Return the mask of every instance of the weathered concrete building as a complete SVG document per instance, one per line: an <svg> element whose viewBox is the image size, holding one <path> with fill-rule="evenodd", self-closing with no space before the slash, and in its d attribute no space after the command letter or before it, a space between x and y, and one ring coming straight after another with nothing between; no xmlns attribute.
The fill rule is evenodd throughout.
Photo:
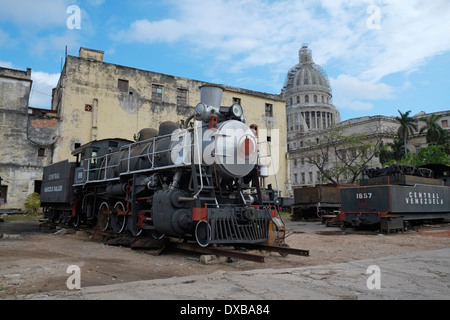
<svg viewBox="0 0 450 320"><path fill-rule="evenodd" d="M40 192L43 166L52 163L52 150L59 124L58 119L48 110L40 110L27 107L32 86L31 69L24 71L0 67L0 175L2 179L0 200L2 204L1 209L23 209L25 200L28 195L36 191Z"/></svg>
<svg viewBox="0 0 450 320"><path fill-rule="evenodd" d="M168 120L178 122L185 120L193 114L195 106L200 102L200 86L210 83L107 63L103 61L104 52L85 48L80 48L79 57L71 56L67 57L58 85L53 91L52 109L56 112L61 121L53 156L53 162L72 158L71 152L79 146L94 140L109 138L120 138L132 140L142 128L158 128L161 123ZM272 157L263 158L277 173L277 181L273 175L265 180L286 195L287 168L286 158L287 146L286 114L285 101L282 96L257 92L225 85L218 85L224 89L222 106L230 106L235 102L241 103L247 118L246 123L258 125L261 143L270 140Z"/></svg>

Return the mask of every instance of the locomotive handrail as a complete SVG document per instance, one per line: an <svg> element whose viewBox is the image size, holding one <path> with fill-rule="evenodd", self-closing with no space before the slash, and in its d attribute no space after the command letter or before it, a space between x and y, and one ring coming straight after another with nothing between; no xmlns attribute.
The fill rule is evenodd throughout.
<svg viewBox="0 0 450 320"><path fill-rule="evenodd" d="M171 137L171 133L166 135L158 136L121 147L118 151L97 157L93 157L85 159L88 165L86 170L85 168L86 176L86 182L98 182L119 180L119 177L109 178L107 174L109 170L114 170L114 168L120 167L120 164L126 161L126 172L120 172L119 176L127 175L145 172L152 170L158 171L171 168L180 167L180 164L174 164L163 166L155 167L155 155L161 154L172 151L170 147L162 150L156 151L156 143L162 139ZM131 161L141 157L146 157L151 162L151 168L133 170L131 167ZM147 149L145 153L132 156L131 154L132 148L138 145L149 144L147 143L152 143L152 150L150 151ZM121 159L117 164L109 165L108 157L115 155L127 149L128 155L127 159ZM102 179L98 174L96 179L91 178L91 173L99 170L106 170ZM197 143L197 154L201 155L200 145L201 144ZM92 168L91 165L93 163L101 164L98 167ZM196 145L194 142L185 146L190 148ZM201 162L199 162L199 168L201 168ZM202 184L200 191L204 188ZM188 166L186 163L183 167ZM203 185L202 178L201 181Z"/></svg>
<svg viewBox="0 0 450 320"><path fill-rule="evenodd" d="M200 183L201 184L200 187L197 192L193 197L193 198L197 199L199 194L200 194L204 187L203 182L202 172L201 161L199 161L199 166L198 164L199 169L199 173ZM199 148L200 146L200 142L199 144L197 140L197 149L198 153L197 155L199 158L201 153ZM193 145L195 146L195 136L197 136L198 135L194 134L194 141ZM195 150L194 152L194 160L195 158ZM192 147L191 145L190 147ZM195 167L194 165L193 167Z"/></svg>

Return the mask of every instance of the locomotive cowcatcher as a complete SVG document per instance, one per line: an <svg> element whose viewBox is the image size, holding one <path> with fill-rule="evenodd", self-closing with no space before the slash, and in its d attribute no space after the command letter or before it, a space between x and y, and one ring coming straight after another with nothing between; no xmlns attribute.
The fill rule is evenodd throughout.
<svg viewBox="0 0 450 320"><path fill-rule="evenodd" d="M196 240L199 245L204 247L213 244L235 244L263 243L271 245L284 245L285 228L273 201L273 190L262 188L267 167L263 171L258 151L257 126L247 127L242 107L238 103L228 107L221 106L223 89L215 86L202 86L201 91L201 102L195 107L195 113L180 125L172 122L163 122L158 129L141 129L136 142L120 139L106 139L85 144L72 152L77 160L73 162L66 160L44 168L41 196L41 204L47 217L56 222L62 221L77 226L82 223L94 225L104 231L111 229L118 233L127 231L138 237L142 232L151 233L156 239L165 236Z"/></svg>

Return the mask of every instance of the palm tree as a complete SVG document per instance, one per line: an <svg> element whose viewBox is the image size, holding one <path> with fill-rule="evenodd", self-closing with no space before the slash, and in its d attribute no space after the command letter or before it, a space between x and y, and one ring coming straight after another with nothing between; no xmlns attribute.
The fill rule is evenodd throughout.
<svg viewBox="0 0 450 320"><path fill-rule="evenodd" d="M392 151L391 152L392 159L397 161L400 162L402 158L403 157L407 154L404 153L404 144L402 140L395 137L392 143L388 143L387 146L391 148Z"/></svg>
<svg viewBox="0 0 450 320"><path fill-rule="evenodd" d="M426 142L430 145L437 145L444 140L445 140L445 136L446 132L445 131L438 123L438 122L442 117L442 115L439 115L433 114L429 117L424 119L420 119L420 121L425 123L425 126L421 128L420 133L421 135L425 130L426 132Z"/></svg>
<svg viewBox="0 0 450 320"><path fill-rule="evenodd" d="M404 139L403 140L405 155L407 154L407 144L406 142L408 137L414 134L414 131L417 131L417 124L418 120L414 118L409 116L409 115L411 111L410 110L405 113L402 113L399 109L398 111L401 117L396 117L395 119L400 123L400 127L398 132L400 137Z"/></svg>

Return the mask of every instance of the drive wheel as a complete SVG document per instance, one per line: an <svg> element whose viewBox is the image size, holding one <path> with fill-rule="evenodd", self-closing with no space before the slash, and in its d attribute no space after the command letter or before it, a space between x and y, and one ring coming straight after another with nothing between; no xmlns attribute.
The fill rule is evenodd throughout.
<svg viewBox="0 0 450 320"><path fill-rule="evenodd" d="M107 231L110 226L110 217L111 215L110 206L107 202L103 202L99 207L97 215L97 224L98 226L101 231Z"/></svg>
<svg viewBox="0 0 450 320"><path fill-rule="evenodd" d="M206 221L199 221L196 226L195 231L195 237L197 241L197 242L201 247L205 247L209 246L211 239L211 228L208 222Z"/></svg>
<svg viewBox="0 0 450 320"><path fill-rule="evenodd" d="M123 203L119 201L114 206L114 208L110 216L110 224L112 229L117 233L122 233L125 229L127 218L125 207Z"/></svg>
<svg viewBox="0 0 450 320"><path fill-rule="evenodd" d="M81 224L81 217L79 213L77 212L75 216L76 217L71 217L70 219L70 223L73 227L78 228Z"/></svg>
<svg viewBox="0 0 450 320"><path fill-rule="evenodd" d="M127 226L128 230L132 233L133 236L138 236L142 233L143 229L139 226L138 225L138 217L137 215L133 216L134 215L129 215L127 219L128 219Z"/></svg>

